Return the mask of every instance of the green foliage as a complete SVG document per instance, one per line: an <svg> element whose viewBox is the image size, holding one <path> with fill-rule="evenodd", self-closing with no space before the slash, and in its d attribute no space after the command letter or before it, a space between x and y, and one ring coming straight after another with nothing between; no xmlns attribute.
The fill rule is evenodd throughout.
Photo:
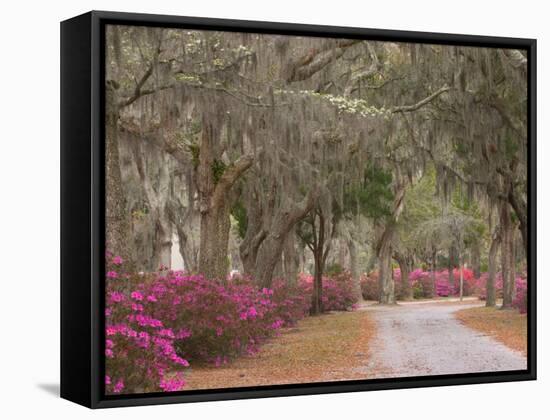
<svg viewBox="0 0 550 420"><path fill-rule="evenodd" d="M504 142L505 154L506 158L510 160L511 159L515 157L519 151L519 146L518 144L511 135L508 135L504 137Z"/></svg>
<svg viewBox="0 0 550 420"><path fill-rule="evenodd" d="M137 220L141 220L147 217L147 216L150 212L148 205L144 202L134 207L134 208L131 212L132 219Z"/></svg>
<svg viewBox="0 0 550 420"><path fill-rule="evenodd" d="M348 186L344 192L344 211L349 212L355 215L358 214L377 220L391 215L391 206L394 196L391 189L392 177L391 171L383 169L375 164L369 163L365 169L361 183Z"/></svg>
<svg viewBox="0 0 550 420"><path fill-rule="evenodd" d="M184 147L187 152L191 154L192 162L194 168L196 169L199 165L200 147L200 143L197 137L202 129L202 125L200 120L191 120L185 127L185 129L177 134L177 141Z"/></svg>
<svg viewBox="0 0 550 420"><path fill-rule="evenodd" d="M314 226L313 225L314 220L314 216L310 213L305 219L296 224L296 235L300 238L304 245L313 244L313 240L314 236L313 233Z"/></svg>
<svg viewBox="0 0 550 420"><path fill-rule="evenodd" d="M245 237L247 229L248 224L247 213L246 209L242 200L238 200L231 209L231 215L235 219L236 223L236 229L238 236L242 239Z"/></svg>
<svg viewBox="0 0 550 420"><path fill-rule="evenodd" d="M465 194L463 192L462 188L456 188L452 196L451 205L453 209L457 210L466 216L471 218L467 231L465 232L464 241L466 247L468 247L475 243L480 243L488 233L488 230L481 211L478 204L472 199Z"/></svg>
<svg viewBox="0 0 550 420"><path fill-rule="evenodd" d="M413 293L413 298L416 299L420 299L424 297L424 291L421 282L417 282L413 285L412 289Z"/></svg>
<svg viewBox="0 0 550 420"><path fill-rule="evenodd" d="M453 146L454 146L454 150L460 157L465 158L468 156L469 151L464 142L462 138L458 139L457 139Z"/></svg>
<svg viewBox="0 0 550 420"><path fill-rule="evenodd" d="M214 159L213 163L212 164L212 171L214 179L214 183L217 184L223 175L223 174L227 168L227 165L222 161L218 159Z"/></svg>
<svg viewBox="0 0 550 420"><path fill-rule="evenodd" d="M329 265L328 265L326 269L325 270L325 275L329 277L331 277L336 276L340 274L344 271L343 267L339 264L338 263L334 263Z"/></svg>
<svg viewBox="0 0 550 420"><path fill-rule="evenodd" d="M200 148L199 144L195 143L187 143L186 146L187 149L190 153L192 158L192 162L195 169L197 168L199 164Z"/></svg>

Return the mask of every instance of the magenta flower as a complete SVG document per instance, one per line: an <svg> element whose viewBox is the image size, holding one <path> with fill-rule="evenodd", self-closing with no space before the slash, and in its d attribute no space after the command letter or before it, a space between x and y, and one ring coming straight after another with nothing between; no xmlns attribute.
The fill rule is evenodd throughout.
<svg viewBox="0 0 550 420"><path fill-rule="evenodd" d="M143 305L135 303L132 303L132 310L138 312L142 312L144 310Z"/></svg>
<svg viewBox="0 0 550 420"><path fill-rule="evenodd" d="M113 264L117 265L121 265L123 263L123 259L119 256L115 256L112 260Z"/></svg>
<svg viewBox="0 0 550 420"><path fill-rule="evenodd" d="M109 271L106 273L106 277L108 278L115 279L113 278L118 278L118 273L115 271Z"/></svg>
<svg viewBox="0 0 550 420"><path fill-rule="evenodd" d="M122 379L119 379L115 385L114 384L113 392L116 393L120 393L124 388L124 383Z"/></svg>
<svg viewBox="0 0 550 420"><path fill-rule="evenodd" d="M176 337L178 339L184 339L190 337L192 334L190 330L183 328L185 329L181 329L177 332Z"/></svg>
<svg viewBox="0 0 550 420"><path fill-rule="evenodd" d="M171 338L174 338L175 336L172 330L173 329L166 328L165 329L161 329L159 332L159 335Z"/></svg>
<svg viewBox="0 0 550 420"><path fill-rule="evenodd" d="M110 292L110 297L113 302L121 302L124 300L124 296L122 293L114 291L116 292Z"/></svg>
<svg viewBox="0 0 550 420"><path fill-rule="evenodd" d="M131 292L131 298L138 301L142 301L143 299L143 295L138 291L135 291Z"/></svg>
<svg viewBox="0 0 550 420"><path fill-rule="evenodd" d="M168 392L178 391L182 389L185 385L185 381L181 375L173 378L167 379L161 379L159 386L163 391Z"/></svg>

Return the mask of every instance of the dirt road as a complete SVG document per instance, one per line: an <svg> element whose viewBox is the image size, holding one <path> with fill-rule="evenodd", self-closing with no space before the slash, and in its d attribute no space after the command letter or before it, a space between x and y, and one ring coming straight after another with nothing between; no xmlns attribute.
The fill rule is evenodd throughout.
<svg viewBox="0 0 550 420"><path fill-rule="evenodd" d="M491 338L465 326L455 319L452 312L470 307L479 306L479 303L445 303L434 303L407 304L390 307L374 305L361 308L372 314L377 327L376 337L370 347L370 355L368 365L363 368L366 376L378 378L383 377L396 377L515 370L526 369L527 364L526 359L522 354L511 349Z"/></svg>

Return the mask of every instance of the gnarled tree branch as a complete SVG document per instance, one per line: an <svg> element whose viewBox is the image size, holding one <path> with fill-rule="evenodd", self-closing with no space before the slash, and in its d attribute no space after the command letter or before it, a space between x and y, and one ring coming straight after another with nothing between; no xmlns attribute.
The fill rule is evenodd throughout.
<svg viewBox="0 0 550 420"><path fill-rule="evenodd" d="M442 94L450 90L451 88L447 86L444 86L439 89L427 97L416 103L411 105L397 106L393 108L391 112L395 114L396 113L401 113L412 112L417 110L428 104L436 98Z"/></svg>

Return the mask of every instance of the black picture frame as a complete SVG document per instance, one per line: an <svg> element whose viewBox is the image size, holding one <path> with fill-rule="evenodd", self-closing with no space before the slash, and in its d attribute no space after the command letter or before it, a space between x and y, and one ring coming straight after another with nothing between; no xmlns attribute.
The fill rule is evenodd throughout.
<svg viewBox="0 0 550 420"><path fill-rule="evenodd" d="M61 22L61 397L91 408L143 405L346 392L531 380L536 379L536 40L511 38L293 24L95 11ZM374 40L523 49L528 53L528 199L529 231L528 266L528 369L519 371L495 372L304 384L265 386L214 390L108 396L104 395L104 249L105 230L104 173L104 29L106 24L117 24L310 36L357 38Z"/></svg>

